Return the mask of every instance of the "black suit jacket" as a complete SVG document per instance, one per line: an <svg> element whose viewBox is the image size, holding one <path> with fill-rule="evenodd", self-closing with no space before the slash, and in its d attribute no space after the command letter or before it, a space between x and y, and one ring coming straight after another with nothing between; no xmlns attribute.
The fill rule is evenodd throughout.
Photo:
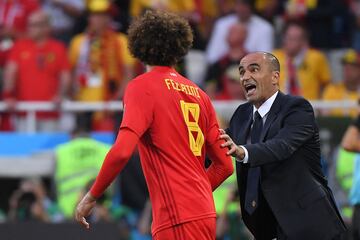
<svg viewBox="0 0 360 240"><path fill-rule="evenodd" d="M275 218L285 236L290 240L323 240L332 239L345 231L345 227L334 201L332 193L323 174L320 159L320 144L319 135L312 107L309 102L302 98L283 94L279 92L267 116L261 136L260 143L254 144L246 144L252 123L253 105L249 103L241 104L233 115L228 132L236 144L245 146L250 157L247 164L237 162L237 176L243 220L257 240L274 238L273 234L265 229L261 231L255 230L271 224L271 216ZM262 200L259 198L259 207L250 217L243 208L245 196L248 168L261 166L261 178L260 183ZM265 210L270 207L270 213Z"/></svg>

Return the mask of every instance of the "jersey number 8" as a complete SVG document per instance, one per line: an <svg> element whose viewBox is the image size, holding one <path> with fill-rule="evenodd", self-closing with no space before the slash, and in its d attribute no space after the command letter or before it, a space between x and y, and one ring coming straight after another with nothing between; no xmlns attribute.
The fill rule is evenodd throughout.
<svg viewBox="0 0 360 240"><path fill-rule="evenodd" d="M189 137L189 142L190 148L194 155L197 156L201 156L201 153L202 147L204 143L204 136L198 124L200 113L200 109L199 104L195 103L188 103L182 100L181 99L180 103L184 119L188 129Z"/></svg>

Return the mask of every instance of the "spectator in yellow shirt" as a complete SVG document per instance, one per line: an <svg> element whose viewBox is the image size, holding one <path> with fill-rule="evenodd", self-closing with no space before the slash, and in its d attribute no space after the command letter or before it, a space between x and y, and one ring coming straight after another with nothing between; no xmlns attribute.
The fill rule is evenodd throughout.
<svg viewBox="0 0 360 240"><path fill-rule="evenodd" d="M79 101L97 101L120 100L122 98L127 81L133 77L133 66L136 60L130 56L127 46L127 39L125 35L114 31L109 27L110 23L110 14L109 16L110 4L108 1L100 0L90 0L88 6L89 14L87 27L84 33L77 35L71 40L69 54L70 65L72 67L74 79L74 98ZM94 119L91 113L86 113L83 122L91 129L92 129ZM99 113L94 117L99 120Z"/></svg>
<svg viewBox="0 0 360 240"><path fill-rule="evenodd" d="M343 69L343 81L336 83L330 84L325 88L323 96L323 100L358 100L360 95L360 55L356 51L351 49L346 52L342 58L341 61ZM358 113L357 107L349 109L350 108L342 108L334 109L330 111L324 113L328 113L333 116L347 116L356 117Z"/></svg>
<svg viewBox="0 0 360 240"><path fill-rule="evenodd" d="M320 99L322 90L331 80L331 75L327 59L323 53L315 49L310 48L308 42L308 38L306 30L302 25L296 22L289 22L284 31L282 47L281 49L274 50L273 54L278 58L282 71L279 82L281 91L288 94L299 95L309 100Z"/></svg>

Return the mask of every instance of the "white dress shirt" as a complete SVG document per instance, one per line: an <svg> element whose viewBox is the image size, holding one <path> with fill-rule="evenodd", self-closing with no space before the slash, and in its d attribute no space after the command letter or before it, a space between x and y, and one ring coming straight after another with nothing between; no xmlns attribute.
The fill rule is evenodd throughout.
<svg viewBox="0 0 360 240"><path fill-rule="evenodd" d="M269 112L277 96L278 92L278 91L275 93L261 105L258 109L254 106L253 107L253 118L255 112L258 111L258 112L262 118L263 124L264 126ZM244 149L245 155L246 156L242 159L238 159L236 160L244 163L247 163L249 157L247 149L243 146L239 146Z"/></svg>
<svg viewBox="0 0 360 240"><path fill-rule="evenodd" d="M245 48L248 52L254 52L259 51L272 52L274 45L274 30L272 25L262 18L258 16L253 14L249 20L246 25L247 29L247 36L244 44ZM216 21L214 25L214 29L211 35L206 51L206 57L209 64L215 63L217 61L222 57L228 53L229 49L226 39L230 28L238 21L238 16L235 14L231 14L226 16L222 17Z"/></svg>

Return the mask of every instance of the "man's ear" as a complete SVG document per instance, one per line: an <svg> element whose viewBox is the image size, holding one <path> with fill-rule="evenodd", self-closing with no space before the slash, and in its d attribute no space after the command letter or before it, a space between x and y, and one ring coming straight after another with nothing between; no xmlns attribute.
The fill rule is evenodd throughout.
<svg viewBox="0 0 360 240"><path fill-rule="evenodd" d="M272 83L273 85L277 85L279 84L280 72L278 71L273 71L272 74Z"/></svg>

